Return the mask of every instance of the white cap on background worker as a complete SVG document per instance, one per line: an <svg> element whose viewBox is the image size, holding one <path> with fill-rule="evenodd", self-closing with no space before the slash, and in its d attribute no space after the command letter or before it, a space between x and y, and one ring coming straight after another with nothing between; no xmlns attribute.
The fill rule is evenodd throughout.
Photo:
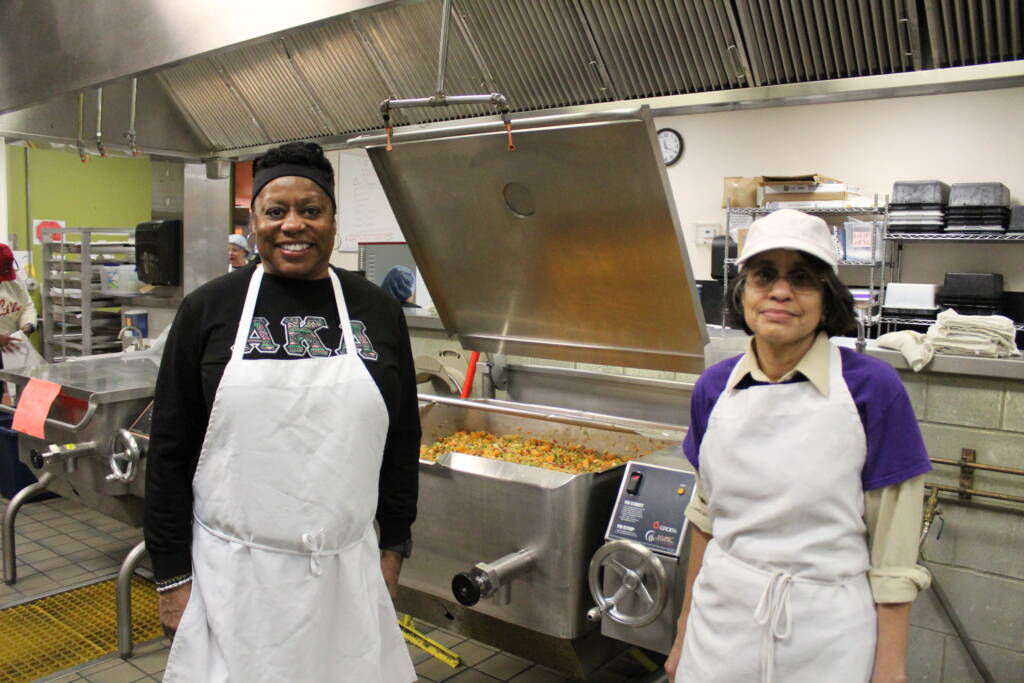
<svg viewBox="0 0 1024 683"><path fill-rule="evenodd" d="M247 240L243 235L237 234L230 234L228 240L229 244L228 249L228 258L230 266L234 268L242 267L248 263L250 253L250 249Z"/></svg>

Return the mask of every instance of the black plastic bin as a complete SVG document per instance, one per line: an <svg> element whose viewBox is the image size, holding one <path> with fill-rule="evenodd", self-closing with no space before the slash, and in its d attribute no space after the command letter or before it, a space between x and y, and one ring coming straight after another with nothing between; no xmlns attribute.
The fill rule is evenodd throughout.
<svg viewBox="0 0 1024 683"><path fill-rule="evenodd" d="M10 429L13 417L10 413L0 413L0 495L7 499L11 498L25 487L36 482L36 478L30 469L18 459L18 433ZM34 502L56 497L52 492L42 492L30 498L27 502Z"/></svg>

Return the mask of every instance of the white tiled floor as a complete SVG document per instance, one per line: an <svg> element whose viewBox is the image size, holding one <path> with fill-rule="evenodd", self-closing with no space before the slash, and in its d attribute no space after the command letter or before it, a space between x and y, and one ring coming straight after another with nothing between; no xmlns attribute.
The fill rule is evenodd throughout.
<svg viewBox="0 0 1024 683"><path fill-rule="evenodd" d="M0 608L59 590L116 576L120 564L131 548L142 540L142 532L85 507L69 499L56 498L24 505L16 516L15 545L17 553L17 582L10 586L0 583ZM0 498L0 505L6 506L7 500Z"/></svg>
<svg viewBox="0 0 1024 683"><path fill-rule="evenodd" d="M16 522L16 547L18 555L18 581L12 586L0 585L0 609L59 591L115 576L122 560L133 546L142 539L141 530L134 529L68 499L59 498L23 505ZM561 683L571 680L565 675L457 634L417 620L419 630L462 656L464 664L454 669L412 646L408 646L421 683ZM136 681L160 681L170 646L165 637L150 642L136 645L131 659L123 661L116 655L110 655L44 679L48 682L88 681L92 683L130 683ZM616 658L590 679L596 683L624 683L640 679L646 673L630 656ZM0 507L7 505L5 500L0 498Z"/></svg>

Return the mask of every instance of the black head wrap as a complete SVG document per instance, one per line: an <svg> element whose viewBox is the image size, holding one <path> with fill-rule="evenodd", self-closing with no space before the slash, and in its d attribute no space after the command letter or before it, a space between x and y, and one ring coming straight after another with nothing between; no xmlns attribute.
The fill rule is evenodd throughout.
<svg viewBox="0 0 1024 683"><path fill-rule="evenodd" d="M317 184L331 200L332 206L336 209L336 200L334 194L333 180L332 175L325 170L316 167L303 164L287 163L282 163L267 167L259 168L254 174L252 190L252 206L260 192L269 182L280 177L289 176L297 176L306 178Z"/></svg>

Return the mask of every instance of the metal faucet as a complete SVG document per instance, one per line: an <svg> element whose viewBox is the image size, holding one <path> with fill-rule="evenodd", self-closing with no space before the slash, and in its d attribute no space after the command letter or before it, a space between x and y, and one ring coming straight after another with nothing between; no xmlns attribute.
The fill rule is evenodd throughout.
<svg viewBox="0 0 1024 683"><path fill-rule="evenodd" d="M866 349L866 329L870 322L870 313L871 301L870 297L854 296L854 305L857 321L858 334L856 344L856 351L863 353Z"/></svg>
<svg viewBox="0 0 1024 683"><path fill-rule="evenodd" d="M125 352L130 350L135 351L140 351L143 347L143 337L140 329L130 325L121 328L117 336L118 340L122 342L122 351Z"/></svg>

